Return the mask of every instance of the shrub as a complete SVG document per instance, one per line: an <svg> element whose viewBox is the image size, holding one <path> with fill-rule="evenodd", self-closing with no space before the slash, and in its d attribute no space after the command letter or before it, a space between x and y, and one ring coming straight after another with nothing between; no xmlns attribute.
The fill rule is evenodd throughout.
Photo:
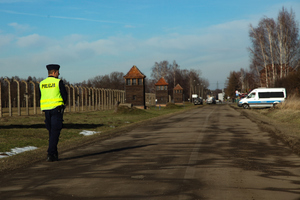
<svg viewBox="0 0 300 200"><path fill-rule="evenodd" d="M181 107L179 106L174 103L167 103L166 106L167 109L176 109Z"/></svg>
<svg viewBox="0 0 300 200"><path fill-rule="evenodd" d="M144 110L140 109L134 107L130 108L126 106L119 106L117 110L117 114L140 114L145 112Z"/></svg>
<svg viewBox="0 0 300 200"><path fill-rule="evenodd" d="M299 70L295 72L291 72L288 76L281 79L278 79L275 84L275 87L282 87L286 88L287 95L289 96L289 95L293 96L295 93L298 96L300 96L300 70Z"/></svg>

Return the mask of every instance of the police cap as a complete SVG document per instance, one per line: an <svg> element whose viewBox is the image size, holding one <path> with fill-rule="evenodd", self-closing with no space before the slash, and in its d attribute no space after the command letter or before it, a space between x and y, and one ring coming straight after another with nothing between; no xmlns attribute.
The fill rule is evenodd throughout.
<svg viewBox="0 0 300 200"><path fill-rule="evenodd" d="M59 70L60 66L61 65L55 64L49 64L47 65L46 66L47 70Z"/></svg>

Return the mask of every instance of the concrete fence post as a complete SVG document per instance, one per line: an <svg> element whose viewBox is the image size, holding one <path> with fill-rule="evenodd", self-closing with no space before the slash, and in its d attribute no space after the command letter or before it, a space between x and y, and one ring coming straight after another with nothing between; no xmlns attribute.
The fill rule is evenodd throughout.
<svg viewBox="0 0 300 200"><path fill-rule="evenodd" d="M100 89L98 88L96 89L97 91L98 96L97 94L98 98L98 100L97 104L98 104L97 110L100 110Z"/></svg>
<svg viewBox="0 0 300 200"><path fill-rule="evenodd" d="M79 87L81 90L81 101L82 107L82 111L84 111L84 96L83 87Z"/></svg>
<svg viewBox="0 0 300 200"><path fill-rule="evenodd" d="M38 114L37 113L37 109L36 96L36 85L33 81L29 81L29 84L30 82L33 86L33 105L34 115Z"/></svg>
<svg viewBox="0 0 300 200"><path fill-rule="evenodd" d="M107 96L108 92L108 89L103 90L105 91L104 96L104 98L105 110L109 109L108 108L108 94Z"/></svg>
<svg viewBox="0 0 300 200"><path fill-rule="evenodd" d="M66 85L65 86L67 89L68 87L68 104L67 102L68 106L68 112L71 112L70 97L70 86Z"/></svg>
<svg viewBox="0 0 300 200"><path fill-rule="evenodd" d="M0 82L0 119L2 116L2 92L1 79Z"/></svg>
<svg viewBox="0 0 300 200"><path fill-rule="evenodd" d="M91 100L92 111L96 110L95 109L95 100L94 89L95 88L91 87L91 93L92 97L91 95L92 99L91 98L92 102Z"/></svg>
<svg viewBox="0 0 300 200"><path fill-rule="evenodd" d="M11 89L11 84L9 80L5 78L4 81L6 81L8 84L8 95L9 101L8 99L9 103L8 101L9 105L9 116L12 116L12 112L11 97L11 91L10 87Z"/></svg>
<svg viewBox="0 0 300 200"><path fill-rule="evenodd" d="M19 81L18 81L14 79L13 81L17 83L17 106L18 116L21 116L20 99L20 85Z"/></svg>
<svg viewBox="0 0 300 200"><path fill-rule="evenodd" d="M101 110L104 110L104 89L103 88L99 89L101 90Z"/></svg>
<svg viewBox="0 0 300 200"><path fill-rule="evenodd" d="M80 110L80 98L79 87L77 86L74 87L77 89L77 109L79 113Z"/></svg>
<svg viewBox="0 0 300 200"><path fill-rule="evenodd" d="M113 93L111 89L109 89L109 109L112 109L112 105L113 99L112 101L113 97Z"/></svg>
<svg viewBox="0 0 300 200"><path fill-rule="evenodd" d="M73 85L70 85L70 89L69 92L71 92L71 88L73 93L72 98L72 106L71 103L71 98L69 102L70 106L70 113L71 111L71 107L73 107L74 113L76 111L76 107L75 106L77 105L74 104L75 100L75 91ZM69 98L70 96L72 94L69 94Z"/></svg>
<svg viewBox="0 0 300 200"><path fill-rule="evenodd" d="M85 109L87 112L88 108L88 92L86 91L88 91L86 87L84 87L85 93Z"/></svg>
<svg viewBox="0 0 300 200"><path fill-rule="evenodd" d="M22 82L25 84L25 95L24 93L26 104L26 115L29 115L29 110L28 101L29 97L28 92L28 83L27 82L23 80Z"/></svg>
<svg viewBox="0 0 300 200"><path fill-rule="evenodd" d="M91 88L88 88L88 98L89 102L88 109L90 112L91 108Z"/></svg>

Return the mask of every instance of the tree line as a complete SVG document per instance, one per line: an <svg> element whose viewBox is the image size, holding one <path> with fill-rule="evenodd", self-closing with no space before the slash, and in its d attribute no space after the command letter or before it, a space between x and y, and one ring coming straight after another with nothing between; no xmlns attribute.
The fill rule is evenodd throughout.
<svg viewBox="0 0 300 200"><path fill-rule="evenodd" d="M289 11L284 7L280 10L276 19L266 17L266 16L261 19L256 27L251 24L250 23L249 34L252 46L248 48L251 63L248 69L241 68L240 71L232 71L227 78L225 91L227 95L233 98L236 90L247 93L250 90L259 87L285 87L289 93L293 93L298 92L299 94L300 83L298 78L300 62L300 49L299 26L298 22L295 19L295 14L292 9Z"/></svg>

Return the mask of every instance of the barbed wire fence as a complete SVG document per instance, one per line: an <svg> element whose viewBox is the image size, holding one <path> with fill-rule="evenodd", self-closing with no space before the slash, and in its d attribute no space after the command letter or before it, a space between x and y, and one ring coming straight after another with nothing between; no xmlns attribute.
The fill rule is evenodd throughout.
<svg viewBox="0 0 300 200"><path fill-rule="evenodd" d="M5 78L0 81L0 118L3 117L16 115L20 116L23 115L27 116L41 114L42 112L40 109L40 101L39 82L19 80ZM70 84L71 85L65 85L68 92L68 102L66 106L65 112L77 112L98 111L109 110L114 109L116 103L125 103L125 90L110 89L78 86ZM155 106L155 93L146 93L145 96L146 106ZM13 86L14 90L11 90Z"/></svg>

